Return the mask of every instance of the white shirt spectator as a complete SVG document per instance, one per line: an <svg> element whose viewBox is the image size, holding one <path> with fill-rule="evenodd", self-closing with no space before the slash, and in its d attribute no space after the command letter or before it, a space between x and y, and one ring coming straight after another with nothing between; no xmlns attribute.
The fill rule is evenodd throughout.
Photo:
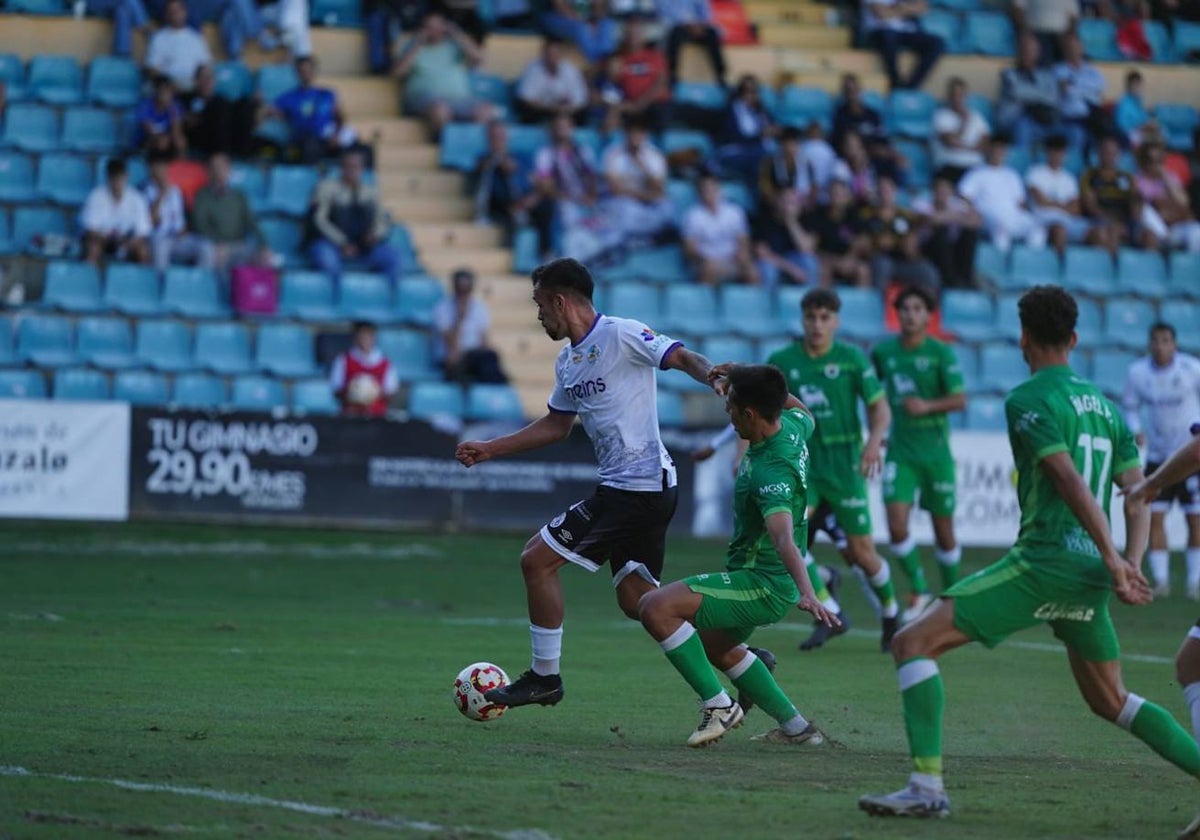
<svg viewBox="0 0 1200 840"><path fill-rule="evenodd" d="M799 155L798 168L803 172L798 174L797 188L805 192L804 185L817 190L822 198L825 196L829 183L833 178L839 159L832 146L824 138L812 138L802 142Z"/></svg>
<svg viewBox="0 0 1200 840"><path fill-rule="evenodd" d="M468 298L466 310L459 325L457 348L461 353L481 349L484 345L484 340L490 325L490 316L486 305L476 295ZM434 310L434 323L439 333L443 333L454 328L457 317L457 309L456 300L452 297L443 297ZM445 356L445 349L441 347L441 355Z"/></svg>
<svg viewBox="0 0 1200 840"><path fill-rule="evenodd" d="M711 24L713 17L710 0L657 0L656 5L659 20L668 27L694 23L702 23Z"/></svg>
<svg viewBox="0 0 1200 840"><path fill-rule="evenodd" d="M1079 0L1014 0L1013 5L1023 12L1025 22L1034 32L1062 34L1068 30L1073 19L1077 20L1081 15L1081 5Z"/></svg>
<svg viewBox="0 0 1200 840"><path fill-rule="evenodd" d="M1064 169L1055 170L1045 163L1033 166L1026 174L1026 183L1029 188L1034 189L1048 200L1057 203L1068 203L1078 199L1080 193L1077 179L1069 172Z"/></svg>
<svg viewBox="0 0 1200 840"><path fill-rule="evenodd" d="M881 18L874 13L875 7L892 7L897 5L901 0L866 0L864 11L864 26L867 31L878 30L915 31L919 28L916 19L903 17L891 18Z"/></svg>
<svg viewBox="0 0 1200 840"><path fill-rule="evenodd" d="M1162 367L1157 367L1149 356L1137 360L1129 368L1123 399L1124 415L1129 428L1136 434L1145 431L1148 461L1161 463L1191 437L1190 426L1200 419L1200 360L1193 356L1177 352L1170 363ZM1143 422L1142 409L1147 409L1146 423Z"/></svg>
<svg viewBox="0 0 1200 840"><path fill-rule="evenodd" d="M554 180L562 197L569 201L582 202L588 197L588 174L596 174L596 157L591 147L584 145L576 145L570 150L553 145L541 147L534 158L533 175L538 178L549 178Z"/></svg>
<svg viewBox="0 0 1200 840"><path fill-rule="evenodd" d="M517 85L517 97L523 101L544 109L565 107L571 111L579 110L587 104L588 96L587 84L582 73L576 65L569 61L564 60L558 62L556 74L550 73L543 60L539 58L528 65L522 73Z"/></svg>
<svg viewBox="0 0 1200 840"><path fill-rule="evenodd" d="M202 35L191 27L171 28L159 29L150 39L147 47L145 63L152 70L171 79L177 90L181 92L192 91L196 72L201 66L213 63L212 55Z"/></svg>
<svg viewBox="0 0 1200 840"><path fill-rule="evenodd" d="M1006 166L993 166L985 164L969 171L958 184L959 193L973 204L983 218L993 242L1002 251L1007 252L1014 240L1022 240L1032 248L1043 247L1046 241L1046 229L1024 206L1027 198L1025 186L1016 170Z"/></svg>
<svg viewBox="0 0 1200 840"><path fill-rule="evenodd" d="M1085 62L1077 67L1063 61L1053 68L1054 75L1060 86L1060 109L1064 117L1071 119L1085 119L1089 116L1091 108L1100 106L1104 98L1106 83L1102 73L1092 64Z"/></svg>
<svg viewBox="0 0 1200 840"><path fill-rule="evenodd" d="M125 236L131 234L140 237L148 237L152 228L147 202L139 192L129 187L125 188L120 199L116 199L105 183L93 188L82 209L80 220L85 231L105 236Z"/></svg>
<svg viewBox="0 0 1200 840"><path fill-rule="evenodd" d="M605 176L611 178L632 189L643 190L649 187L648 179L652 178L658 181L665 181L668 173L667 161L663 154L649 142L642 143L635 157L630 151L626 142L621 142L612 146L604 153L603 168Z"/></svg>
<svg viewBox="0 0 1200 840"><path fill-rule="evenodd" d="M973 109L969 109L965 117L950 108L940 108L935 111L933 119L932 159L935 167L950 166L967 169L980 165L984 162L984 154L977 149L980 142L990 134L990 128L983 116ZM959 148L946 146L939 138L944 134L959 134L961 142L977 148Z"/></svg>
<svg viewBox="0 0 1200 840"><path fill-rule="evenodd" d="M346 386L346 357L352 355L366 367L374 367L384 360L384 354L376 347L370 354L365 355L356 347L351 347L347 352L337 355L331 367L330 378L331 387L335 394L344 390ZM384 393L389 396L398 392L399 382L395 364L388 364L382 385Z"/></svg>
<svg viewBox="0 0 1200 840"><path fill-rule="evenodd" d="M178 236L186 232L186 219L184 202L181 190L173 184L169 184L164 197L159 207L157 224L153 224L153 235L158 236ZM151 181L142 189L149 209L159 197L159 187Z"/></svg>
<svg viewBox="0 0 1200 840"><path fill-rule="evenodd" d="M733 202L722 200L714 211L702 202L691 207L685 215L682 232L684 238L706 261L731 262L736 258L740 241L749 234L748 222L744 210Z"/></svg>

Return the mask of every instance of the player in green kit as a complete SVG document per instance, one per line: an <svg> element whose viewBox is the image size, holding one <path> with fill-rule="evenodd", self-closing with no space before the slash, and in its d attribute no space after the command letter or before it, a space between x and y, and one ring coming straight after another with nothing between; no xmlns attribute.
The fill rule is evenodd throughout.
<svg viewBox="0 0 1200 840"><path fill-rule="evenodd" d="M804 338L772 354L767 362L783 371L790 389L813 413L817 426L810 443L810 508L827 501L847 536L846 559L863 570L882 607L882 649L886 652L897 629L898 607L888 564L877 553L873 540L865 479L880 472L883 441L892 418L876 373L861 349L836 340L841 300L832 289L814 289L804 296L801 303ZM836 633L836 628L817 622L810 637L800 644L802 650L815 649ZM865 447L858 412L859 399L866 405L870 432ZM816 565L808 567L816 585L819 579Z"/></svg>
<svg viewBox="0 0 1200 840"><path fill-rule="evenodd" d="M859 807L873 815L935 817L950 813L942 779L942 724L945 696L936 658L974 640L992 648L1017 631L1045 623L1066 646L1070 667L1082 695L1093 713L1124 728L1189 775L1200 778L1200 750L1192 737L1166 710L1125 689L1122 679L1117 636L1109 613L1110 592L1129 605L1149 603L1151 592L1139 569L1149 536L1149 511L1143 500L1126 499L1127 545L1123 557L1111 539L1107 510L1114 482L1125 489L1142 480L1137 447L1119 411L1095 386L1073 373L1067 362L1076 342L1077 305L1072 297L1058 286L1038 286L1020 298L1021 348L1033 376L1008 394L1005 406L1009 437L1017 470L1021 522L1016 544L1003 559L952 586L933 607L899 633L892 644L914 772L906 788L895 793L861 797Z"/></svg>
<svg viewBox="0 0 1200 840"><path fill-rule="evenodd" d="M957 470L950 450L948 412L964 410L966 402L961 370L952 347L928 335L928 322L936 306L935 298L921 286L909 286L898 295L894 303L901 329L900 336L878 343L870 356L891 404L892 420L883 472L883 493L893 556L908 577L913 594L903 619L911 622L933 601L921 565L919 548L909 530L910 515L915 500L932 518L937 560L945 588L957 581L962 552L954 533Z"/></svg>
<svg viewBox="0 0 1200 840"><path fill-rule="evenodd" d="M639 604L641 622L702 701L701 721L686 743L697 748L715 741L742 723L743 709L724 691L713 666L720 668L742 694L750 696L781 725L759 737L764 740L795 744L821 744L823 735L797 711L762 661L744 643L756 627L777 623L795 606L812 613L817 621L836 623L837 619L818 603L798 546L806 544L807 527L808 440L813 431L814 419L799 401L790 395L781 372L770 366L717 365L710 375L715 387L726 395L726 409L739 435L750 444L739 464L734 492L734 532L728 548L725 572L692 576L644 595Z"/></svg>

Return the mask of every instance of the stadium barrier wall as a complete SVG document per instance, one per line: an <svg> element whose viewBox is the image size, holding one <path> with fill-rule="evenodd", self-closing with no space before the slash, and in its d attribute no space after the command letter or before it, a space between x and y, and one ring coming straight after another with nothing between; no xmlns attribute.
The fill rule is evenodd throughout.
<svg viewBox="0 0 1200 840"><path fill-rule="evenodd" d="M126 520L129 514L130 410L128 404L113 402L77 402L29 400L5 400L0 415L0 518L32 518L100 520Z"/></svg>

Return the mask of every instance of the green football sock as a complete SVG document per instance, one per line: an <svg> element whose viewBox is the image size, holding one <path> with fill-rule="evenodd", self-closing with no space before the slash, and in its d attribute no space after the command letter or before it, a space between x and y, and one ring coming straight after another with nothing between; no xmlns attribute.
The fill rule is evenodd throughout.
<svg viewBox="0 0 1200 840"><path fill-rule="evenodd" d="M807 554L805 558L806 566L806 570L813 587L816 599L821 603L825 603L831 596L820 574L820 567L814 560L811 554Z"/></svg>
<svg viewBox="0 0 1200 840"><path fill-rule="evenodd" d="M911 537L900 543L893 543L891 547L893 558L898 562L909 582L913 593L917 595L924 595L929 593L929 589L920 560L920 552L915 538Z"/></svg>
<svg viewBox="0 0 1200 840"><path fill-rule="evenodd" d="M708 701L725 693L712 666L708 660L701 639L691 624L685 623L675 633L660 643L669 661L696 692L702 701Z"/></svg>
<svg viewBox="0 0 1200 840"><path fill-rule="evenodd" d="M892 618L898 616L898 607L895 594L895 589L891 577L890 568L887 562L881 559L881 565L879 570L876 574L869 577L870 586L881 604L882 614L885 618Z"/></svg>
<svg viewBox="0 0 1200 840"><path fill-rule="evenodd" d="M797 716L796 708L780 687L767 667L755 656L750 666L739 673L740 664L726 673L739 690L752 698L764 711L781 724ZM749 653L747 658L754 655Z"/></svg>
<svg viewBox="0 0 1200 840"><path fill-rule="evenodd" d="M942 776L942 724L945 702L944 687L937 664L931 659L921 657L908 660L899 666L897 676L901 692L906 734L908 739L915 772L936 777Z"/></svg>
<svg viewBox="0 0 1200 840"><path fill-rule="evenodd" d="M1159 706L1131 693L1117 721L1118 725L1127 729L1165 759L1193 777L1200 777L1200 748L1195 740L1176 720L1169 712Z"/></svg>
<svg viewBox="0 0 1200 840"><path fill-rule="evenodd" d="M935 555L941 574L944 590L956 583L960 577L962 550L960 545L952 549L946 550L937 549Z"/></svg>

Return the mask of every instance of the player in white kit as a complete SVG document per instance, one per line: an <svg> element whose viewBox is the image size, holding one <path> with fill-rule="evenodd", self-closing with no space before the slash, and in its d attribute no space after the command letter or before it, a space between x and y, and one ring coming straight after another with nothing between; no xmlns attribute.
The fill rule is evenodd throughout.
<svg viewBox="0 0 1200 840"><path fill-rule="evenodd" d="M456 457L465 466L549 445L568 437L577 415L594 446L601 480L594 494L558 515L528 541L520 558L527 593L533 659L531 668L511 684L485 693L489 701L507 706L552 705L563 699L563 686L559 671L565 605L558 570L569 561L594 572L609 563L619 606L628 617L637 621L639 598L658 586L664 560L666 534L677 500L676 469L659 436L655 368L680 370L707 386L711 362L638 321L601 315L593 309L593 280L585 266L572 259L558 259L537 268L532 276L539 321L552 340L571 339L556 358L556 385L550 397L547 414L517 432L488 441L466 441L457 446Z"/></svg>
<svg viewBox="0 0 1200 840"><path fill-rule="evenodd" d="M1133 363L1129 369L1123 401L1127 424L1137 437L1138 444L1146 446L1147 474L1154 472L1174 452L1190 439L1190 426L1200 417L1200 359L1177 351L1175 328L1161 321L1150 328L1149 355ZM1169 552L1165 528L1165 516L1173 502L1178 502L1186 517L1188 530L1188 546L1186 553L1187 594L1191 600L1200 600L1200 474L1193 473L1166 487L1151 503L1152 519L1148 558L1156 596L1169 595ZM1147 422L1143 423L1142 409L1146 409Z"/></svg>

